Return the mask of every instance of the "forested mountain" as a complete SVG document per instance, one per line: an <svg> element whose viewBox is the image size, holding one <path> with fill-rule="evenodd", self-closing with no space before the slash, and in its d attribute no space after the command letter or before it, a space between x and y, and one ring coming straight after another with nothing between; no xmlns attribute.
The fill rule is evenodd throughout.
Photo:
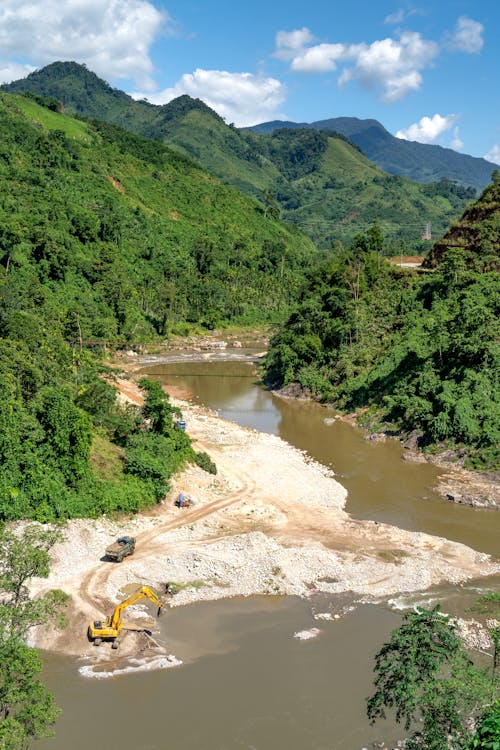
<svg viewBox="0 0 500 750"><path fill-rule="evenodd" d="M303 282L304 272L317 251L303 234L266 215L261 205L233 188L221 185L192 161L160 144L105 123L78 120L58 112L53 100L43 106L27 96L0 94L0 485L0 519L35 518L42 521L116 511L134 512L164 496L170 475L187 459L211 469L209 458L195 453L185 432L174 429L172 410L158 383L146 384L146 409L118 409L109 371L104 381L102 367L84 346L95 341L130 342L159 340L191 323L207 327L226 322L262 323L282 316Z"/></svg>
<svg viewBox="0 0 500 750"><path fill-rule="evenodd" d="M444 179L457 182L467 187L482 189L490 182L494 165L484 159L475 157L436 145L422 144L415 141L408 141L395 137L386 130L381 123L373 119L362 120L354 117L338 117L309 123L295 123L287 121L274 121L260 124L250 129L256 132L271 135L276 129L289 128L315 129L321 131L333 131L344 135L353 144L360 148L366 157L388 173L405 177L418 182L428 183Z"/></svg>
<svg viewBox="0 0 500 750"><path fill-rule="evenodd" d="M122 92L112 88L83 66L70 62L53 64L33 73L26 78L3 87L6 91L29 91L61 101L65 110L114 123L137 133L160 140L194 159L224 182L238 187L263 202L268 213L278 215L300 226L320 248L330 248L333 241L350 242L358 232L369 227L376 218L388 240L387 251L400 252L402 243L405 251L419 252L428 249L430 242L421 238L425 225L431 224L434 234L442 235L451 220L456 219L475 192L446 180L429 185L419 185L395 175L389 175L378 168L340 135L332 132L317 132L313 129L279 129L268 135L261 135L229 125L201 101L182 96L161 107L135 101Z"/></svg>
<svg viewBox="0 0 500 750"><path fill-rule="evenodd" d="M296 383L316 397L349 410L364 409L363 421L376 429L381 422L390 422L405 431L419 430L421 446L460 444L467 453L469 466L498 466L500 433L499 350L499 315L500 285L497 271L500 253L500 178L495 181L434 249L427 264L435 271L419 275L390 266L381 256L383 241L376 227L312 272L299 304L272 342L266 363L267 380L276 387Z"/></svg>
<svg viewBox="0 0 500 750"><path fill-rule="evenodd" d="M169 326L185 320L210 324L228 319L253 320L286 304L301 278L305 259L315 251L311 243L293 227L287 227L266 214L261 205L231 187L223 186L187 158L158 143L101 122L84 122L40 106L30 98L3 94L0 100L2 135L0 158L1 254L0 263L9 285L9 299L24 293L16 285L41 293L57 311L56 325L73 339L80 330L83 338L134 339L167 334Z"/></svg>

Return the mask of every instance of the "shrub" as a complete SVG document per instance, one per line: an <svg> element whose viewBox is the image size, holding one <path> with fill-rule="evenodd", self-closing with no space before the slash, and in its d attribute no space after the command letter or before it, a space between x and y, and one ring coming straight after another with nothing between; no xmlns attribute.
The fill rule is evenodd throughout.
<svg viewBox="0 0 500 750"><path fill-rule="evenodd" d="M214 475L217 474L217 468L215 463L211 459L209 455L205 452L195 452L194 457L195 463L201 468L207 472Z"/></svg>

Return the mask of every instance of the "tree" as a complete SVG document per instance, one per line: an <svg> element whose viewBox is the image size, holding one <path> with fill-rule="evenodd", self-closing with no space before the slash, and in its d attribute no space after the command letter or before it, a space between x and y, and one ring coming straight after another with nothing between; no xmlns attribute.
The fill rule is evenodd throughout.
<svg viewBox="0 0 500 750"><path fill-rule="evenodd" d="M479 720L476 732L470 744L468 745L467 750L500 750L500 701L497 701L494 705L485 711L481 716Z"/></svg>
<svg viewBox="0 0 500 750"><path fill-rule="evenodd" d="M3 750L26 750L31 739L49 736L59 711L55 706L51 695L37 678L42 670L42 663L38 652L25 644L26 637L33 627L54 620L59 624L63 624L63 611L68 598L62 591L52 591L34 600L30 598L27 583L33 577L48 577L50 566L49 550L61 536L59 531L30 524L19 534L4 529L0 530L0 745Z"/></svg>
<svg viewBox="0 0 500 750"><path fill-rule="evenodd" d="M139 382L139 386L146 391L146 397L143 409L144 417L151 422L151 430L162 435L169 435L173 426L173 415L181 417L181 412L177 407L171 406L169 396L163 389L160 383L143 378Z"/></svg>
<svg viewBox="0 0 500 750"><path fill-rule="evenodd" d="M375 657L375 694L367 701L367 714L372 723L377 719L386 717L385 708L395 709L397 722L404 722L405 730L409 730L417 719L421 718L421 728L413 732L407 743L407 748L431 750L459 750L471 736L466 724L494 701L499 685L498 680L487 671L474 666L465 651L449 618L441 613L438 605L433 609L407 613L400 627L392 633L390 642L384 645Z"/></svg>
<svg viewBox="0 0 500 750"><path fill-rule="evenodd" d="M42 661L37 651L27 646L18 637L0 644L0 747L4 750L26 750L31 739L46 737L53 734L51 728L60 712L54 703L52 696L37 677L42 672Z"/></svg>

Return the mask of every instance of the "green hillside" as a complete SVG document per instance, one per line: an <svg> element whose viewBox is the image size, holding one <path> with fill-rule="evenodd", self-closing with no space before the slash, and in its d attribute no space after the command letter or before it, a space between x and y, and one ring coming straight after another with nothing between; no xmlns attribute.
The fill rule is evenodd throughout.
<svg viewBox="0 0 500 750"><path fill-rule="evenodd" d="M230 320L252 321L275 315L289 300L300 281L304 261L314 250L307 238L265 215L260 205L236 190L222 185L191 161L161 145L106 124L80 121L44 108L26 98L3 94L0 99L0 119L3 134L0 157L1 263L12 287L19 283L40 287L57 309L55 325L76 337L76 317L83 338L138 339L166 335L170 327L185 320L210 325Z"/></svg>
<svg viewBox="0 0 500 750"><path fill-rule="evenodd" d="M441 146L408 141L393 136L378 121L371 119L361 120L354 117L338 117L307 123L298 123L274 121L257 125L251 129L255 132L269 134L280 128L312 128L322 131L334 131L347 137L351 143L359 147L366 156L386 172L424 183L439 181L443 179L455 181L467 187L482 189L489 183L494 165L482 158L473 157Z"/></svg>
<svg viewBox="0 0 500 750"><path fill-rule="evenodd" d="M276 387L295 383L313 396L348 410L362 409L364 423L374 429L388 426L406 433L416 430L421 447L455 446L471 466L498 467L500 432L500 387L499 316L500 284L497 270L500 259L500 182L498 178L434 248L426 264L435 271L419 275L391 266L382 259L383 240L376 226L312 272L296 309L274 338L265 364L268 381Z"/></svg>
<svg viewBox="0 0 500 750"><path fill-rule="evenodd" d="M161 144L103 122L82 121L58 112L53 100L42 106L30 97L2 93L0 99L0 389L0 521L29 517L41 521L118 512L133 513L162 499L173 475L187 460L213 473L216 469L206 454L195 452L187 433L174 427L178 415L158 383L144 382L145 408L120 407L116 402L112 373L88 347L100 342L130 346L132 342L161 340L173 332L228 323L264 323L282 318L297 295L316 250L305 236L265 214L261 205L235 189L221 184L192 161Z"/></svg>
<svg viewBox="0 0 500 750"><path fill-rule="evenodd" d="M272 185L279 176L279 171L271 162L260 157L242 137L239 131L226 125L211 109L184 95L162 108L169 111L169 118L155 136L193 158L224 182L233 185L258 198L264 190Z"/></svg>
<svg viewBox="0 0 500 750"><path fill-rule="evenodd" d="M425 268L435 268L449 262L453 258L457 258L469 268L480 272L500 270L500 174L496 169L493 174L494 178L493 184L486 189L477 201L466 210L460 220L452 225L441 240L435 244L423 264Z"/></svg>
<svg viewBox="0 0 500 750"><path fill-rule="evenodd" d="M378 222L386 239L386 251L396 253L404 249L421 252L428 249L431 243L422 239L424 226L430 222L434 236L442 234L448 225L474 196L474 191L445 181L426 185L420 185L395 175L386 174L343 139L321 132L314 136L324 144L324 150L314 163L307 151L303 161L304 170L297 175L289 174L275 182L275 193L285 218L297 224L321 247L329 247L336 239L348 244L360 232L366 231L374 221ZM310 139L313 130L278 130L267 136L260 136L264 141L260 148L271 150L276 141L284 142L292 156L297 154L296 162L300 162L301 143Z"/></svg>
<svg viewBox="0 0 500 750"><path fill-rule="evenodd" d="M263 202L267 212L276 215L277 209L284 219L298 224L320 248L330 248L333 241L349 242L376 219L389 240L387 252L421 252L429 249L430 241L421 239L425 225L432 224L434 236L442 234L451 220L457 218L476 193L444 180L432 185L422 185L388 174L377 168L342 136L332 132L315 132L311 129L283 128L264 135L229 125L201 101L182 96L161 107L136 101L110 86L84 67L75 63L54 63L25 78L2 87L6 91L30 91L62 101L65 111L115 123L133 132L160 140L198 162L223 182L237 187Z"/></svg>

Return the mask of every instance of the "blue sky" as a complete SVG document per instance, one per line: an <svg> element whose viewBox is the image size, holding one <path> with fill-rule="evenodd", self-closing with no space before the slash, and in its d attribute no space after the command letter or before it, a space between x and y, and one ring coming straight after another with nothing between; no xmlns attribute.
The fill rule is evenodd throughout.
<svg viewBox="0 0 500 750"><path fill-rule="evenodd" d="M223 0L213 3L189 0L2 0L0 7L0 81L11 81L55 60L77 60L115 86L154 103L164 103L184 92L204 100L229 121L241 126L274 119L289 119L303 122L342 116L379 119L391 133L408 139L447 146L500 163L500 99L498 89L500 62L500 3L495 0L445 0L416 3L380 0L289 2L254 0L245 4Z"/></svg>

